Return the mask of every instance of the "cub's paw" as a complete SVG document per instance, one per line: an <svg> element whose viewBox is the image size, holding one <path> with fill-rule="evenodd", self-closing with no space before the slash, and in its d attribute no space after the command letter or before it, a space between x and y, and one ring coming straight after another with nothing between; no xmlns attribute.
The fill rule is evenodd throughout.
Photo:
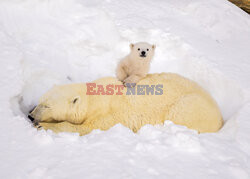
<svg viewBox="0 0 250 179"><path fill-rule="evenodd" d="M136 83L130 83L123 81L123 85L126 87L130 88L134 88L136 85Z"/></svg>

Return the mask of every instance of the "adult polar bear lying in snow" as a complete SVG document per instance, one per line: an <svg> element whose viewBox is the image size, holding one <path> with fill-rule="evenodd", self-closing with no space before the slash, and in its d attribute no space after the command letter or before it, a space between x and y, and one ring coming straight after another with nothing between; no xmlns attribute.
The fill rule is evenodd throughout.
<svg viewBox="0 0 250 179"><path fill-rule="evenodd" d="M54 87L41 97L39 104L30 114L36 124L40 127L51 130L55 132L77 132L81 135L87 134L96 129L106 130L119 123L127 127L136 132L146 124L163 124L165 120L173 121L175 124L187 126L188 128L197 130L199 132L215 132L219 130L223 124L222 116L216 103L209 94L194 82L187 79L176 74L168 73L163 73L159 74L149 74L136 85L162 85L162 95L126 95L127 88L121 89L122 95L87 95L87 84L73 84L57 86ZM122 83L115 78L110 77L97 80L93 82L97 85L122 85Z"/></svg>

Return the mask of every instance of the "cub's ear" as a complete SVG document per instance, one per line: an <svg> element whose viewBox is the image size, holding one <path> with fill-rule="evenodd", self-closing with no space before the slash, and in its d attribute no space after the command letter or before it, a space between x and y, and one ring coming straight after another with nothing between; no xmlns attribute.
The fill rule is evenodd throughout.
<svg viewBox="0 0 250 179"><path fill-rule="evenodd" d="M152 49L155 50L156 46L157 45L152 45Z"/></svg>
<svg viewBox="0 0 250 179"><path fill-rule="evenodd" d="M132 50L134 46L134 44L132 42L130 45L130 49Z"/></svg>
<svg viewBox="0 0 250 179"><path fill-rule="evenodd" d="M74 97L71 101L72 104L76 104L80 102L80 96L75 96L77 97Z"/></svg>

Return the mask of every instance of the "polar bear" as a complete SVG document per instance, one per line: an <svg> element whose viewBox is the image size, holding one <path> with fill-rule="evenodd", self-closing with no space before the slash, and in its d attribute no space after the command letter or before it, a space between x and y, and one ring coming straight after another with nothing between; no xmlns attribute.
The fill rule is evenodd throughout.
<svg viewBox="0 0 250 179"><path fill-rule="evenodd" d="M116 75L117 79L123 82L126 87L127 83L130 86L135 84L139 81L146 76L149 71L150 65L150 63L154 55L155 47L155 45L152 45L145 42L139 42L134 44L130 44L130 54L123 58L119 63L116 70Z"/></svg>
<svg viewBox="0 0 250 179"><path fill-rule="evenodd" d="M88 134L95 129L106 130L119 123L127 127L136 132L143 126L147 124L155 125L156 124L163 124L165 120L169 120L176 124L185 126L191 129L196 130L201 133L208 132L216 132L222 127L223 123L222 117L219 109L216 103L208 93L193 81L173 73L163 73L159 74L149 74L144 78L138 82L134 88L127 88L123 86L122 82L113 77L101 78L91 83L81 84L72 84L56 86L51 89L41 97L38 106L30 113L30 117L34 118L34 122L40 127L51 130L55 132L76 132L82 135Z"/></svg>

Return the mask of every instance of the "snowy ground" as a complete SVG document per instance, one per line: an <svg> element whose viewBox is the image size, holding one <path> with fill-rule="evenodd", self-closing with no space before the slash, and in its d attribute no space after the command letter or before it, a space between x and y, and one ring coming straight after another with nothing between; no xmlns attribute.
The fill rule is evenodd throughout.
<svg viewBox="0 0 250 179"><path fill-rule="evenodd" d="M43 178L125 178L187 178L246 179L250 177L250 35L250 16L225 0L211 0L207 1L195 0L153 0L105 0L80 1L68 0L1 0L0 5L0 78L0 178ZM178 126L167 121L164 126L144 126L137 135L121 125L117 125L107 132L95 131L88 135L80 137L76 134L62 133L57 135L49 131L37 131L26 118L27 111L37 104L39 97L54 84L90 81L100 77L109 76L114 76L114 70L119 59L129 52L129 42L145 41L156 44L156 54L152 65L151 72L176 72L196 81L212 94L218 103L222 112L225 124L220 132L212 134L199 134L182 126Z"/></svg>

